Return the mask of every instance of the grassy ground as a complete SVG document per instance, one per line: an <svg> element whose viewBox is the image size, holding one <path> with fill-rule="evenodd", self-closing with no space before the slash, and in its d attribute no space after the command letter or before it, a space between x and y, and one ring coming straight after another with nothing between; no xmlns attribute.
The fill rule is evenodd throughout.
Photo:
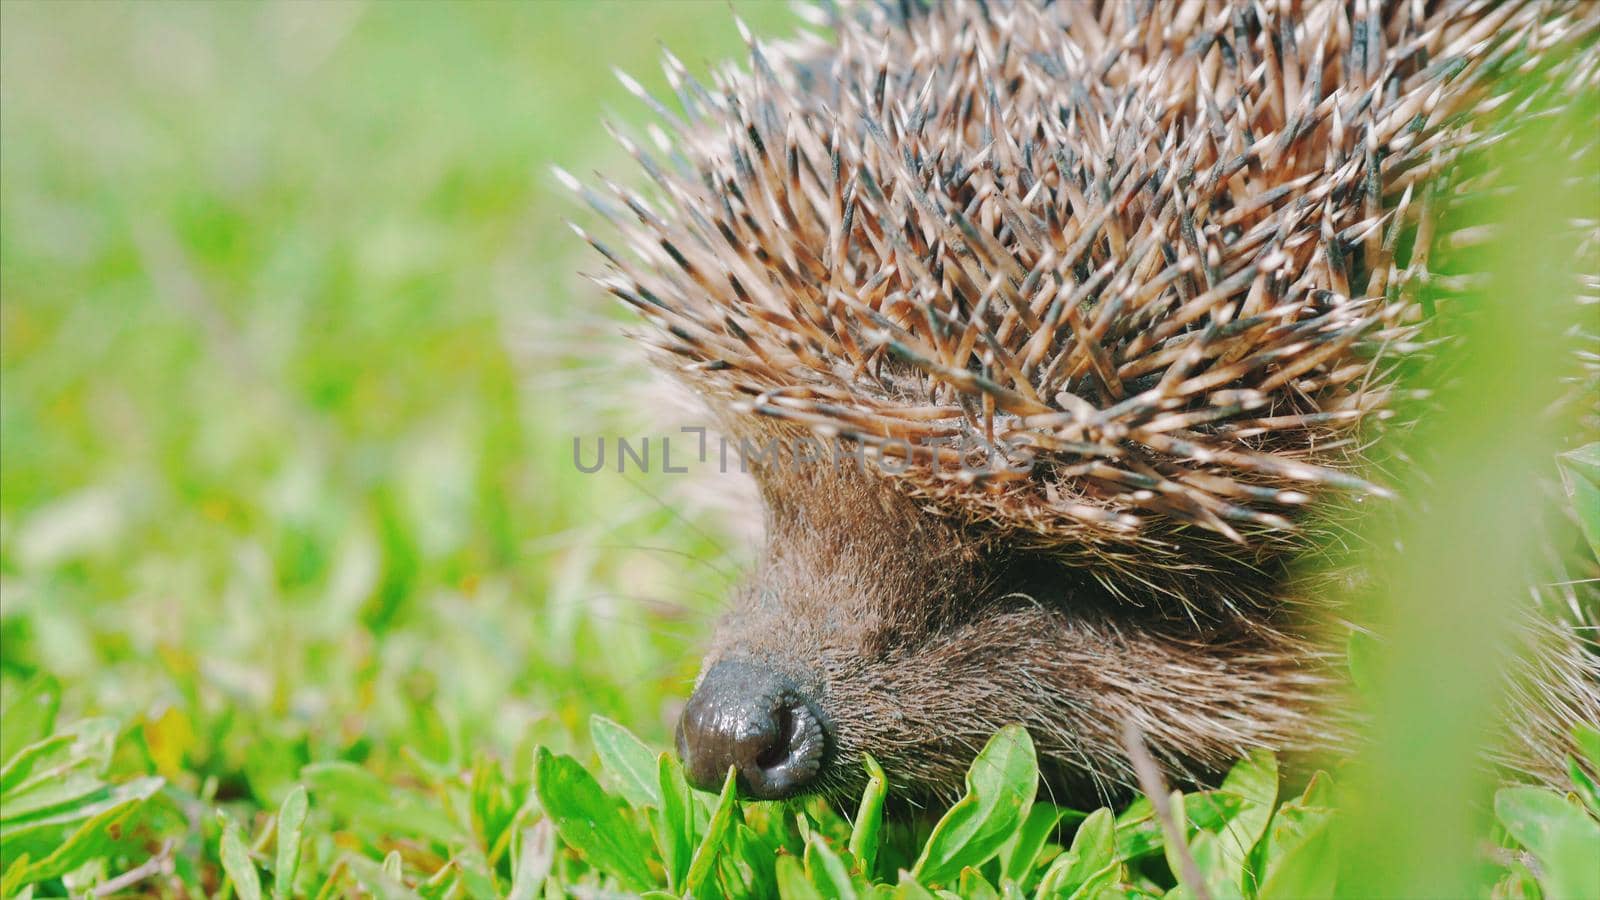
<svg viewBox="0 0 1600 900"><path fill-rule="evenodd" d="M4 32L4 427L5 669L13 677L49 672L64 684L69 715L120 707L186 719L198 742L182 750L185 770L274 796L291 762L332 752L390 754L399 738L430 758L562 736L596 710L662 737L666 702L692 673L703 616L646 603L645 592L703 607L671 556L620 548L660 538L668 548L708 552L663 526L671 517L622 479L582 478L571 470L569 435L607 427L561 392L565 322L607 308L576 276L579 244L560 223L573 210L546 170L552 162L582 171L617 154L598 124L602 109L634 105L609 73L610 59L651 59L657 38L720 57L738 45L731 18L643 6L442 9L6 6Z"/></svg>
<svg viewBox="0 0 1600 900"><path fill-rule="evenodd" d="M624 159L599 124L606 109L642 118L609 67L654 58L659 38L691 62L732 54L740 43L726 6L575 5L440 7L6 5L3 32L2 376L0 401L5 691L46 676L62 685L62 721L110 711L149 748L156 772L187 793L276 805L308 760L342 758L398 774L412 757L456 765L479 751L526 762L536 741L570 750L591 712L607 713L659 742L689 678L716 585L673 553L716 553L627 480L579 477L570 464L570 435L610 430L562 389L577 383L559 338L608 306L573 273L588 260L560 221L574 210L547 171L552 163L577 171Z"/></svg>
<svg viewBox="0 0 1600 900"><path fill-rule="evenodd" d="M559 222L573 212L545 168L628 170L599 125L602 111L646 120L608 70L620 62L648 83L658 38L691 63L737 54L738 37L724 5L49 5L14 2L0 8L0 592L1 889L50 897L64 892L496 895L631 890L846 895L877 879L921 897L919 880L963 892L1159 892L1180 864L1146 806L1088 817L1039 804L995 812L995 798L1031 796L1031 748L1015 733L991 746L1005 779L978 778L951 826L876 826L870 791L854 827L822 805L791 809L676 794L682 774L656 757L697 665L696 645L746 542L713 520L690 524L651 484L574 473L570 437L625 427L581 389L612 374L581 322L605 306L572 272L589 261ZM1298 799L1278 797L1270 759L1243 763L1228 793L1190 798L1194 846L1216 894L1257 891L1263 878L1329 889L1329 862L1326 783ZM780 7L741 8L758 27L787 21ZM1491 876L1534 891L1528 867ZM625 723L644 743L606 724L590 732L592 714ZM602 761L604 792L574 761ZM1526 797L1540 823L1565 816Z"/></svg>

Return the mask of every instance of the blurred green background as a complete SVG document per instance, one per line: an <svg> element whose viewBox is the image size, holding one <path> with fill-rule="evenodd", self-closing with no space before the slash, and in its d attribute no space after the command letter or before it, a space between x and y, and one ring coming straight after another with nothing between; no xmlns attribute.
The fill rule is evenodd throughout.
<svg viewBox="0 0 1600 900"><path fill-rule="evenodd" d="M652 118L610 73L618 65L658 92L660 43L697 70L744 53L728 3L340 4L0 4L0 710L0 762L31 741L95 715L114 718L105 742L74 732L89 805L113 794L99 778L164 777L161 809L188 817L149 830L184 837L174 857L190 894L221 889L222 833L241 822L261 864L278 820L269 816L299 780L311 783L317 823L302 881L341 890L336 871L404 851L408 884L457 867L511 877L507 843L524 831L535 745L589 754L589 715L611 716L661 748L698 665L699 646L752 539L660 479L574 471L572 437L643 433L660 401L619 333L626 318L576 273L600 264L561 221L586 218L548 168L640 178L601 125L606 118L641 127ZM1511 314L1491 357L1472 363L1486 389L1428 439L1461 451L1441 482L1452 501L1412 526L1437 538L1397 561L1388 625L1398 637L1370 773L1347 783L1349 852L1342 883L1355 896L1421 887L1472 890L1487 833L1489 782L1475 762L1494 687L1468 677L1494 653L1515 593L1473 567L1433 579L1473 553L1510 579L1529 538L1492 533L1526 520L1539 435L1508 443L1482 437L1502 434L1537 386L1497 379L1538 341L1511 341L1531 316ZM1510 262L1539 259L1540 212L1500 263L1525 292L1539 283ZM733 3L759 34L784 35L793 19L780 3ZM155 846L103 851L79 882L99 885ZM483 839L439 857L441 815ZM1309 882L1331 889L1335 854L1318 849ZM1500 893L1535 890L1517 857ZM1476 487L1485 468L1509 474L1495 484L1517 502ZM48 849L56 832L38 831L9 845ZM1418 670L1460 687L1445 704ZM1438 630L1448 616L1472 627Z"/></svg>
<svg viewBox="0 0 1600 900"><path fill-rule="evenodd" d="M146 728L165 775L192 789L208 778L272 804L304 761L412 752L445 763L486 747L509 756L539 741L562 748L592 711L608 714L663 743L725 579L702 560L749 541L712 539L677 520L636 477L574 472L571 437L616 431L629 397L594 403L597 384L625 391L644 371L612 360L623 344L594 323L610 313L605 297L575 273L596 261L561 221L583 215L548 167L631 176L631 164L601 128L604 116L643 124L650 116L610 73L618 65L659 88L658 42L699 70L742 49L729 4L42 4L5 2L0 80L0 361L1 684L8 697L41 675L63 685L62 720L108 712ZM739 6L753 24L782 33L790 14L778 5Z"/></svg>

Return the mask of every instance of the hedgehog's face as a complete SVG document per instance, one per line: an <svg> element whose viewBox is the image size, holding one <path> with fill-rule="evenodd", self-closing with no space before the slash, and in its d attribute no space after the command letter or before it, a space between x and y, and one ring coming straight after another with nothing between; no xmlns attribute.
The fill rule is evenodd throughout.
<svg viewBox="0 0 1600 900"><path fill-rule="evenodd" d="M1008 721L1028 721L1054 728L1070 692L1060 688L1075 655L1062 652L1071 626L1062 616L995 576L996 566L981 542L921 509L882 480L847 469L761 473L768 510L768 548L761 566L723 619L678 729L678 749L693 783L714 791L734 765L744 792L761 798L851 790L863 780L862 753L873 753L896 783L936 792L958 788L966 765L986 737Z"/></svg>
<svg viewBox="0 0 1600 900"><path fill-rule="evenodd" d="M1115 601L1081 571L944 517L898 490L891 479L846 465L766 466L755 471L767 512L767 548L761 563L723 618L678 728L678 750L693 783L714 791L734 766L743 792L766 799L815 792L838 796L857 790L865 778L861 757L868 752L880 762L898 794L956 794L972 758L992 734L1007 723L1024 723L1033 736L1045 781L1059 800L1106 800L1132 783L1122 744L1125 727L1135 725L1171 775L1183 783L1203 783L1253 747L1291 748L1336 743L1337 726L1322 711L1337 694L1342 664L1313 644L1241 619L1198 620L1164 613L1158 605Z"/></svg>

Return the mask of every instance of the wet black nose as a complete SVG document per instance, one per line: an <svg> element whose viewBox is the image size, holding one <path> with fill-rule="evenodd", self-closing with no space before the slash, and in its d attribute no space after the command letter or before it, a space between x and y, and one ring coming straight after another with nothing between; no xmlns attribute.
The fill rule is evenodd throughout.
<svg viewBox="0 0 1600 900"><path fill-rule="evenodd" d="M677 748L690 782L705 790L719 790L730 765L736 767L742 789L758 799L776 799L803 792L815 779L821 768L827 740L820 714L789 679L762 666L740 661L723 661L709 669L685 707L677 732Z"/></svg>

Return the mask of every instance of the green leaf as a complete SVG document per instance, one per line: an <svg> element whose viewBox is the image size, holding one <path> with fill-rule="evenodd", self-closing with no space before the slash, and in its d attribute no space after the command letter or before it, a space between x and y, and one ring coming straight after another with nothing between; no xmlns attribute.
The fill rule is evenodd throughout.
<svg viewBox="0 0 1600 900"><path fill-rule="evenodd" d="M540 746L535 759L534 784L538 798L563 841L596 867L613 875L630 890L642 891L654 886L655 882L646 863L648 848L636 829L623 818L616 802L575 759L553 753Z"/></svg>
<svg viewBox="0 0 1600 900"><path fill-rule="evenodd" d="M512 885L506 900L533 900L549 875L553 861L553 836L547 819L538 826L522 829L522 835L514 865Z"/></svg>
<svg viewBox="0 0 1600 900"><path fill-rule="evenodd" d="M994 736L975 759L966 776L967 793L938 821L911 873L922 884L936 885L952 882L964 867L981 865L995 855L1027 817L1037 789L1038 773L1035 752L1030 736L1021 725L1007 725Z"/></svg>
<svg viewBox="0 0 1600 900"><path fill-rule="evenodd" d="M1099 873L1109 868L1114 869L1119 862L1116 852L1116 828L1114 819L1109 809L1102 808L1094 811L1079 825L1070 848L1054 860L1042 879L1038 891L1039 897L1065 897L1070 896Z"/></svg>
<svg viewBox="0 0 1600 900"><path fill-rule="evenodd" d="M276 864L274 868L274 893L279 897L286 898L293 896L293 883L298 870L302 829L308 812L308 796L304 786L297 786L285 797L278 814Z"/></svg>
<svg viewBox="0 0 1600 900"><path fill-rule="evenodd" d="M319 807L371 834L397 833L424 837L445 844L466 839L465 831L436 805L425 801L413 792L397 788L365 769L349 762L337 761L307 765L300 771L301 780L316 800Z"/></svg>
<svg viewBox="0 0 1600 900"><path fill-rule="evenodd" d="M1069 900L1085 900L1104 897L1123 880L1124 868L1120 862L1114 862L1093 874L1069 896ZM1132 897L1139 896L1131 892L1125 896Z"/></svg>
<svg viewBox="0 0 1600 900"><path fill-rule="evenodd" d="M1217 831L1193 829L1188 821L1179 821L1179 845L1169 841L1163 842L1163 850L1168 867L1179 880L1179 888L1168 894L1176 900L1199 897L1203 891L1214 900L1228 900L1241 896L1241 890L1234 881L1238 873L1229 866ZM1183 794L1175 789L1169 798L1169 809L1185 810L1188 805ZM1201 883L1196 884L1186 871L1183 858L1185 852L1195 864ZM1240 805L1235 803L1227 812L1218 814L1225 816L1215 827L1224 828L1238 813ZM1233 797L1236 801L1238 796L1217 791L1208 796L1208 802L1217 803L1220 797Z"/></svg>
<svg viewBox="0 0 1600 900"><path fill-rule="evenodd" d="M1256 750L1235 765L1219 789L1218 794L1238 798L1238 808L1224 819L1216 833L1215 866L1203 866L1207 879L1229 885L1239 891L1254 890L1248 866L1251 852L1265 832L1273 813L1278 791L1278 768L1275 756L1270 751Z"/></svg>
<svg viewBox="0 0 1600 900"><path fill-rule="evenodd" d="M1572 739L1583 759L1568 758L1569 773L1576 789L1584 799L1595 816L1600 818L1600 783L1595 779L1600 779L1600 729L1586 724L1579 724L1573 728Z"/></svg>
<svg viewBox="0 0 1600 900"><path fill-rule="evenodd" d="M1116 835L1118 855L1129 860L1162 851L1164 842L1161 825L1148 798L1140 797L1131 803L1117 816ZM1202 830L1216 830L1237 812L1242 801L1237 796L1216 791L1202 791L1186 795L1183 800L1184 817L1190 827Z"/></svg>
<svg viewBox="0 0 1600 900"><path fill-rule="evenodd" d="M662 804L658 776L658 767L655 753L622 725L599 715L593 715L590 721L591 737L603 767L616 783L616 787L629 804L635 808L658 807Z"/></svg>
<svg viewBox="0 0 1600 900"><path fill-rule="evenodd" d="M847 846L851 832L851 824L838 807L821 796L815 796L802 801L798 806L801 815L797 817L797 824L804 824L806 830L802 831L802 840L809 840L809 832L813 831L821 834L836 845Z"/></svg>
<svg viewBox="0 0 1600 900"><path fill-rule="evenodd" d="M957 884L957 893L965 900L1000 900L999 894L995 887L988 882L977 869L969 866L961 871Z"/></svg>
<svg viewBox="0 0 1600 900"><path fill-rule="evenodd" d="M1334 818L1331 810L1309 806L1296 801L1282 805L1272 819L1265 839L1259 896L1265 900L1276 898L1314 898L1331 896L1336 886L1339 864L1332 825Z"/></svg>
<svg viewBox="0 0 1600 900"><path fill-rule="evenodd" d="M1558 454L1557 459L1562 481L1577 517L1582 532L1592 552L1600 560L1600 442L1595 442L1565 453Z"/></svg>
<svg viewBox="0 0 1600 900"><path fill-rule="evenodd" d="M24 748L12 756L0 770L0 797L11 798L24 784L33 780L33 773L59 764L69 751L76 737L69 733L61 733L41 740ZM10 818L12 814L8 811L0 811L0 822Z"/></svg>
<svg viewBox="0 0 1600 900"><path fill-rule="evenodd" d="M1495 814L1510 834L1538 859L1544 871L1537 877L1548 898L1585 898L1600 897L1600 825L1578 807L1551 791L1533 787L1508 787L1497 791L1495 798Z"/></svg>
<svg viewBox="0 0 1600 900"><path fill-rule="evenodd" d="M849 851L859 861L864 875L871 880L880 843L883 807L887 791L887 779L880 765L869 753L862 761L870 779L864 790L849 843Z"/></svg>
<svg viewBox="0 0 1600 900"><path fill-rule="evenodd" d="M773 862L779 854L778 845L773 841L759 834L746 823L735 823L734 838L736 846L735 865L747 883L747 888L742 894L749 896L774 896L778 889L773 877ZM748 817L751 811L747 806L744 811ZM730 892L735 896L742 892Z"/></svg>
<svg viewBox="0 0 1600 900"><path fill-rule="evenodd" d="M369 859L351 854L344 858L345 864L357 881L377 900L416 900L418 895L392 876L384 867Z"/></svg>
<svg viewBox="0 0 1600 900"><path fill-rule="evenodd" d="M1060 821L1062 813L1059 808L1049 803L1036 803L1021 826L1006 843L1000 853L1002 876L1020 884L1025 884L1045 843L1052 834Z"/></svg>
<svg viewBox="0 0 1600 900"><path fill-rule="evenodd" d="M1346 657L1352 681L1359 693L1366 696L1372 696L1379 682L1380 648L1378 640L1369 633L1362 631L1351 631L1347 642Z"/></svg>
<svg viewBox="0 0 1600 900"><path fill-rule="evenodd" d="M1574 729L1572 737L1574 742L1586 758L1589 765L1593 771L1600 775L1600 727L1582 724L1578 724Z"/></svg>
<svg viewBox="0 0 1600 900"><path fill-rule="evenodd" d="M1235 873L1223 846L1221 834L1208 831L1197 831L1187 841L1188 852L1194 860L1207 893L1214 900L1238 900L1244 896L1244 890L1229 877ZM1199 896L1199 892L1192 890L1186 885L1181 885L1174 899L1191 896ZM1255 887L1252 874L1249 878L1251 888ZM1167 858L1174 859L1170 851Z"/></svg>
<svg viewBox="0 0 1600 900"><path fill-rule="evenodd" d="M1330 810L1335 804L1335 797L1332 779L1324 770L1317 770L1313 774L1301 796L1293 802L1306 807L1318 807Z"/></svg>
<svg viewBox="0 0 1600 900"><path fill-rule="evenodd" d="M900 870L899 879L894 896L899 900L938 900L935 895L908 871Z"/></svg>
<svg viewBox="0 0 1600 900"><path fill-rule="evenodd" d="M12 898L18 896L25 881L25 877L31 858L27 853L22 853L9 862L0 876L0 898Z"/></svg>
<svg viewBox="0 0 1600 900"><path fill-rule="evenodd" d="M1569 777L1575 792L1595 817L1600 817L1600 785L1585 772L1576 758L1568 754L1566 758Z"/></svg>
<svg viewBox="0 0 1600 900"><path fill-rule="evenodd" d="M224 830L221 841L220 856L224 871L240 900L261 900L261 887L258 872L240 835L238 825L233 820L225 818Z"/></svg>
<svg viewBox="0 0 1600 900"><path fill-rule="evenodd" d="M99 718L80 721L63 732L23 748L0 771L0 833L9 843L17 840L14 829L24 823L58 819L62 814L108 798L111 790L103 780L114 749L118 726L112 719Z"/></svg>
<svg viewBox="0 0 1600 900"><path fill-rule="evenodd" d="M805 869L811 881L823 896L843 900L855 900L857 895L846 865L840 857L820 835L813 835L806 848L804 857Z"/></svg>
<svg viewBox="0 0 1600 900"><path fill-rule="evenodd" d="M775 866L775 873L780 897L784 900L823 900L823 897L807 877L803 866L794 856L784 855L777 858Z"/></svg>
<svg viewBox="0 0 1600 900"><path fill-rule="evenodd" d="M518 800L513 791L507 783L500 763L486 752L479 751L474 757L470 778L471 792L471 820L474 831L479 837L481 845L488 848L488 859L498 860L515 845L519 808Z"/></svg>
<svg viewBox="0 0 1600 900"><path fill-rule="evenodd" d="M457 881L469 898L495 898L501 895L500 884L482 851L474 847L463 847L456 850L451 857L449 865L455 867L458 873ZM546 818L538 823L545 828L547 857L554 854L554 829Z"/></svg>
<svg viewBox="0 0 1600 900"><path fill-rule="evenodd" d="M1534 875L1521 863L1513 863L1508 871L1493 888L1490 893L1491 898L1504 898L1504 900L1538 900L1543 896Z"/></svg>
<svg viewBox="0 0 1600 900"><path fill-rule="evenodd" d="M60 820L64 816L72 817L74 811L83 810L110 797L113 788L99 776L83 771L65 771L57 781L31 782L23 788L4 798L5 819L0 821L0 834L12 841L19 840L18 833L31 826Z"/></svg>
<svg viewBox="0 0 1600 900"><path fill-rule="evenodd" d="M685 893L695 895L700 894L718 856L722 850L734 820L736 805L736 771L730 766L717 806L707 826L705 834L695 851L685 881Z"/></svg>
<svg viewBox="0 0 1600 900"><path fill-rule="evenodd" d="M165 783L159 776L139 779L111 788L108 797L84 807L61 813L49 819L26 823L20 830L0 829L0 846L4 846L7 854L30 855L37 838L57 834L57 827L83 820L64 841L56 839L47 849L47 854L27 867L19 877L24 884L59 877L97 858L131 856L139 846L133 830L149 801L158 794Z"/></svg>
<svg viewBox="0 0 1600 900"><path fill-rule="evenodd" d="M53 731L60 702L60 687L54 678L42 674L34 677L7 700L0 712L5 725L0 731L0 762L6 763L8 768L13 756L26 747L45 739Z"/></svg>
<svg viewBox="0 0 1600 900"><path fill-rule="evenodd" d="M1118 861L1114 820L1109 809L1101 808L1094 812L1079 826L1070 849L1071 854L1079 860L1079 869L1085 876L1097 872Z"/></svg>
<svg viewBox="0 0 1600 900"><path fill-rule="evenodd" d="M652 811L651 820L655 825L657 846L660 850L670 890L680 890L688 873L695 841L694 801L680 764L670 754L662 753L657 759L659 809Z"/></svg>

